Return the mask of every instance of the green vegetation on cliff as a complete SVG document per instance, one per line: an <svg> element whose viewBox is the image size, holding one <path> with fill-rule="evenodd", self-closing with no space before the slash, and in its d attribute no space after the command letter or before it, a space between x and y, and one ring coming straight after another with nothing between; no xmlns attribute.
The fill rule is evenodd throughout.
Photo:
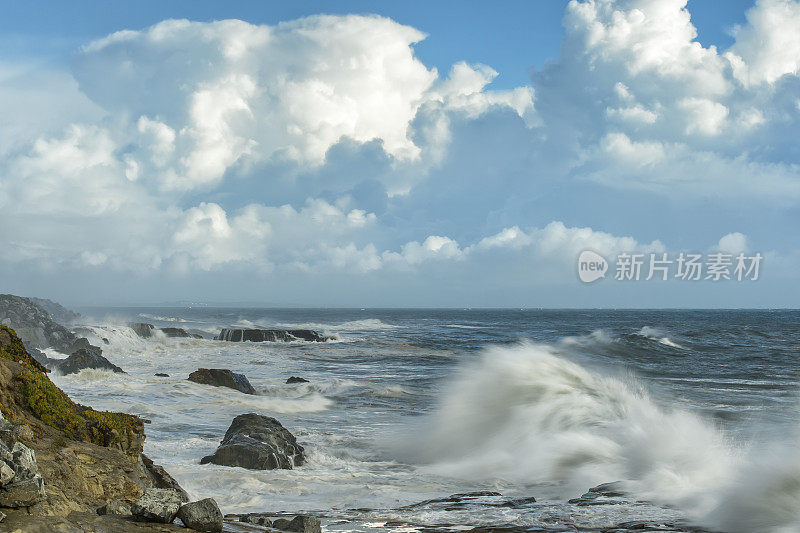
<svg viewBox="0 0 800 533"><path fill-rule="evenodd" d="M14 330L0 325L0 357L21 364L24 369L14 376L14 383L17 394L12 397L18 407L28 412L45 424L62 431L71 439L87 442L103 446L118 446L125 451L138 455L141 451L144 437L143 420L133 415L110 412L100 412L74 402L48 378L46 369L28 354ZM2 410L6 411L11 406L5 405ZM10 398L3 398L7 403Z"/></svg>

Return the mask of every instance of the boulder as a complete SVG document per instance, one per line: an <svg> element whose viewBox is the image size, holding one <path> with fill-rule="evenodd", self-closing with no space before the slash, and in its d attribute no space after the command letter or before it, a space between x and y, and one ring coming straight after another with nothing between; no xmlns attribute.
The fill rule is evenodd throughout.
<svg viewBox="0 0 800 533"><path fill-rule="evenodd" d="M240 522L248 523L261 526L270 528L273 525L269 515L261 513L248 513L250 514L243 515L238 518Z"/></svg>
<svg viewBox="0 0 800 533"><path fill-rule="evenodd" d="M233 371L226 369L211 369L201 368L196 371L191 373L188 378L189 380L197 383L231 388L246 394L256 394L256 392L245 375L231 372Z"/></svg>
<svg viewBox="0 0 800 533"><path fill-rule="evenodd" d="M287 342L301 340L312 342L323 342L330 339L312 330L286 330L264 329L227 329L223 329L217 339L220 340L234 342Z"/></svg>
<svg viewBox="0 0 800 533"><path fill-rule="evenodd" d="M76 373L84 369L95 369L110 370L116 373L125 373L121 368L113 364L101 355L91 353L84 349L80 349L64 360L55 360L54 367L64 375Z"/></svg>
<svg viewBox="0 0 800 533"><path fill-rule="evenodd" d="M223 523L223 516L215 500L211 498L207 498L202 500L185 504L179 510L177 516L184 524L187 528L202 532L217 533L222 531Z"/></svg>
<svg viewBox="0 0 800 533"><path fill-rule="evenodd" d="M157 377L169 377L169 374L163 373L155 373L154 376Z"/></svg>
<svg viewBox="0 0 800 533"><path fill-rule="evenodd" d="M308 533L321 533L321 523L319 519L304 515L299 515L289 522L289 524L279 528L285 531Z"/></svg>
<svg viewBox="0 0 800 533"><path fill-rule="evenodd" d="M147 489L141 497L132 504L131 511L134 520L145 522L172 523L181 507L184 500L182 496L177 490L171 489Z"/></svg>
<svg viewBox="0 0 800 533"><path fill-rule="evenodd" d="M131 514L131 506L123 502L117 500L113 500L96 509L97 514L102 516L109 515L127 516Z"/></svg>
<svg viewBox="0 0 800 533"><path fill-rule="evenodd" d="M286 380L286 384L309 383L308 382L310 381L301 377L292 376Z"/></svg>
<svg viewBox="0 0 800 533"><path fill-rule="evenodd" d="M215 453L201 459L201 464L212 463L220 465L262 470L275 469L290 469L303 464L305 460L303 447L298 444L296 438L275 419L267 416L251 413L236 416Z"/></svg>
<svg viewBox="0 0 800 533"><path fill-rule="evenodd" d="M273 523L272 527L275 529L283 530L291 524L291 520L284 518L279 518L272 522Z"/></svg>
<svg viewBox="0 0 800 533"><path fill-rule="evenodd" d="M155 332L155 328L152 324L144 323L129 323L128 326L140 337L145 338L149 338L154 336Z"/></svg>

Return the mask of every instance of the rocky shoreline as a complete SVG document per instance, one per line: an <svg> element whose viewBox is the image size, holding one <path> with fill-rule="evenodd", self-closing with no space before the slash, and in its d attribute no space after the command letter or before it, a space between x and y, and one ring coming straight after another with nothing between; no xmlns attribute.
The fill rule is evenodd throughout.
<svg viewBox="0 0 800 533"><path fill-rule="evenodd" d="M77 330L58 324L36 300L0 294L0 466L0 530L16 532L168 532L188 530L242 532L265 531L321 532L323 523L337 531L337 524L371 524L372 530L506 532L531 531L511 523L469 528L457 521L419 524L411 516L421 509L433 512L458 512L471 507L516 509L535 514L545 507L534 498L507 498L496 492L456 494L395 509L357 509L331 510L299 515L271 512L223 515L214 498L192 499L166 471L143 454L146 420L124 413L102 412L75 403L47 377L51 370L68 374L92 367L123 373ZM305 450L292 433L277 420L254 412L235 416L214 454L198 459L199 463L262 470L295 468L306 463ZM563 511L552 525L534 530L547 533L568 531L606 533L650 532L697 533L704 531L680 522L623 521L605 528L582 527L577 509L650 504L630 500L620 484L606 484L591 489L581 496L562 504ZM273 330L223 330L222 340L259 342L305 340L316 343L328 339L310 330L288 330L282 335ZM204 386L227 387L243 394L258 394L245 376L228 370L199 368L187 378ZM161 336L191 339L200 336L179 328L161 328L138 322L130 325L140 337ZM73 321L77 315L47 300L48 308ZM51 359L41 351L52 348L69 356L64 359ZM285 382L290 386L309 382L293 375ZM16 336L15 325L25 334Z"/></svg>

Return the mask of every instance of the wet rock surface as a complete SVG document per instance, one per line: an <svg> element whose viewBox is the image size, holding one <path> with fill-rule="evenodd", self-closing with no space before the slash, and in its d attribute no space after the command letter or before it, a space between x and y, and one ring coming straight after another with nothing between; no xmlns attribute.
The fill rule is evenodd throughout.
<svg viewBox="0 0 800 533"><path fill-rule="evenodd" d="M230 369L211 369L201 368L196 371L191 373L188 378L191 381L197 383L230 388L246 394L256 394L256 390L252 386L244 374L233 373Z"/></svg>
<svg viewBox="0 0 800 533"><path fill-rule="evenodd" d="M290 469L303 464L305 460L303 447L298 444L296 438L274 418L252 413L236 416L214 454L201 458L201 464L212 463L225 466L231 466L262 470L277 469Z"/></svg>
<svg viewBox="0 0 800 533"><path fill-rule="evenodd" d="M108 370L117 373L125 373L122 369L112 363L99 353L103 352L98 348L91 352L81 348L64 360L55 360L51 359L51 368L60 372L65 375L70 374L77 373L84 369L89 369Z"/></svg>
<svg viewBox="0 0 800 533"><path fill-rule="evenodd" d="M305 383L309 383L310 381L304 378L300 377L292 376L286 380L286 384L294 384Z"/></svg>
<svg viewBox="0 0 800 533"><path fill-rule="evenodd" d="M223 530L223 516L215 500L211 498L207 498L202 500L185 504L179 510L177 516L187 527L197 531L212 533L217 533Z"/></svg>
<svg viewBox="0 0 800 533"><path fill-rule="evenodd" d="M301 340L311 342L323 342L330 339L326 337L313 330L308 330L304 329L296 330L258 329L232 329L224 328L216 339L231 342L288 342Z"/></svg>

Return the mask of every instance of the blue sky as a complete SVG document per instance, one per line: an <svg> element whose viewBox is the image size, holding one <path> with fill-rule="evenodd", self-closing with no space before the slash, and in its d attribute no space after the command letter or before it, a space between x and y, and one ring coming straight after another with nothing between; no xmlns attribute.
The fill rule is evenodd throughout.
<svg viewBox="0 0 800 533"><path fill-rule="evenodd" d="M663 0L599 0L579 2L225 2L144 2L129 4L32 2L3 4L0 20L0 116L0 269L8 292L51 297L73 303L247 302L273 305L591 307L796 307L795 273L800 250L796 233L800 195L800 151L795 143L800 115L800 8L795 0L764 0L758 3ZM611 261L619 253L764 253L763 273L756 282L579 282L574 263L581 249L596 249Z"/></svg>

